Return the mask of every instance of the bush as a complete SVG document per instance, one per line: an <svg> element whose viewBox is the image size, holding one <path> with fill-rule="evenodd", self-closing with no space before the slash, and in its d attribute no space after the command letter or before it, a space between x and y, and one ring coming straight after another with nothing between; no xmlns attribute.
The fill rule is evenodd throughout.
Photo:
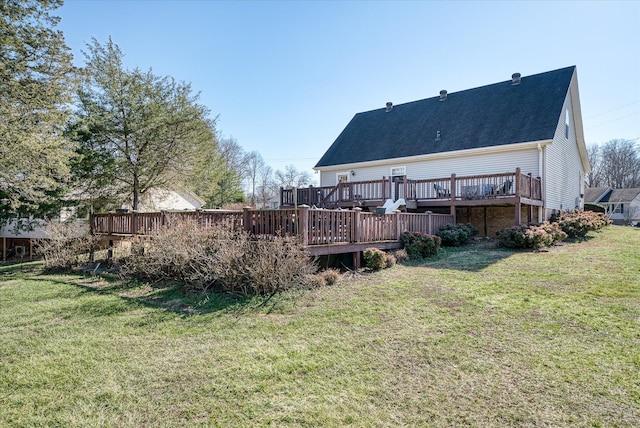
<svg viewBox="0 0 640 428"><path fill-rule="evenodd" d="M319 274L324 280L325 284L328 285L333 285L340 281L341 276L340 271L336 269L331 268L323 271Z"/></svg>
<svg viewBox="0 0 640 428"><path fill-rule="evenodd" d="M546 232L551 236L552 240L552 245L564 241L568 236L561 228L558 223L543 222L540 226Z"/></svg>
<svg viewBox="0 0 640 428"><path fill-rule="evenodd" d="M393 254L396 259L397 263L402 263L408 260L409 258L407 251L404 249L398 249L400 250L396 250Z"/></svg>
<svg viewBox="0 0 640 428"><path fill-rule="evenodd" d="M598 212L574 210L575 211L565 211L551 215L550 222L557 222L562 230L567 234L569 238L582 238L590 231L597 231L612 223L610 219L603 213Z"/></svg>
<svg viewBox="0 0 640 428"><path fill-rule="evenodd" d="M397 261L396 257L393 254L389 253L385 253L385 266L386 268L390 268L396 265Z"/></svg>
<svg viewBox="0 0 640 428"><path fill-rule="evenodd" d="M381 270L386 267L386 253L379 249L373 247L365 249L363 253L365 264L365 266L375 271Z"/></svg>
<svg viewBox="0 0 640 428"><path fill-rule="evenodd" d="M48 238L36 240L35 254L42 256L45 269L51 271L67 271L89 261L89 256L91 252L98 244L100 238L90 235L88 225L71 222L69 223L53 222L46 225L45 232Z"/></svg>
<svg viewBox="0 0 640 428"><path fill-rule="evenodd" d="M247 295L265 295L292 288L306 286L309 276L317 271L316 266L304 249L295 239L276 238L268 241L251 239L249 235L242 231L235 231L224 225L218 224L203 230L196 222L186 220L161 229L152 235L151 239L134 242L133 246L144 249L133 252L123 263L121 273L124 278L149 281L179 282L186 289L194 291L206 291L212 288L231 293Z"/></svg>
<svg viewBox="0 0 640 428"><path fill-rule="evenodd" d="M465 224L449 224L441 226L436 235L441 238L441 244L444 246L461 246L467 243L470 239L478 234L478 229L470 223Z"/></svg>
<svg viewBox="0 0 640 428"><path fill-rule="evenodd" d="M325 279L322 275L318 273L319 274L309 275L306 278L306 283L312 288L319 288L324 286L328 284L327 283Z"/></svg>
<svg viewBox="0 0 640 428"><path fill-rule="evenodd" d="M441 244L441 237L426 234L421 232L403 232L400 237L400 239L409 257L414 258L426 258L437 254Z"/></svg>
<svg viewBox="0 0 640 428"><path fill-rule="evenodd" d="M547 247L551 246L554 241L554 237L546 231L543 226L538 226L533 225L529 226L515 226L511 228L497 231L497 236L501 245L509 248L532 249L538 250Z"/></svg>

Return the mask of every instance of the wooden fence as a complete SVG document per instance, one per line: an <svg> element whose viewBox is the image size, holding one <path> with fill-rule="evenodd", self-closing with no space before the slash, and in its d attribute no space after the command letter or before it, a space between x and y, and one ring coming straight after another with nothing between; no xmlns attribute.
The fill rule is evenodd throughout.
<svg viewBox="0 0 640 428"><path fill-rule="evenodd" d="M297 209L262 210L245 209L241 211L209 211L137 213L112 213L92 215L90 221L92 233L106 236L120 235L125 236L150 235L169 225L178 221L195 221L205 229L217 223L223 223L232 228L243 229L254 236L265 238L276 236L297 236L305 246L309 246L386 241L397 241L401 233L405 231L435 234L440 226L455 222L453 215L428 213L422 214L397 212L381 215L365 212L357 208L353 210L339 210L311 209L307 206L301 206Z"/></svg>

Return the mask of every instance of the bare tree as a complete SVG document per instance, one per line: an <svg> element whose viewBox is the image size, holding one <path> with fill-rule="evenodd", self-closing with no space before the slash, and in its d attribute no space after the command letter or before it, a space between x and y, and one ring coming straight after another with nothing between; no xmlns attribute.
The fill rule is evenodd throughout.
<svg viewBox="0 0 640 428"><path fill-rule="evenodd" d="M600 187L604 186L604 182L603 175L601 157L601 150L599 145L593 144L588 147L587 150L588 157L591 168L591 172L587 175L587 183L588 187Z"/></svg>
<svg viewBox="0 0 640 428"><path fill-rule="evenodd" d="M284 188L295 188L304 187L310 184L312 180L311 176L308 172L304 171L298 171L293 164L286 166L284 171L277 170L275 174L276 180L279 185Z"/></svg>
<svg viewBox="0 0 640 428"><path fill-rule="evenodd" d="M242 183L246 175L245 161L246 155L243 149L233 137L227 138L220 138L218 144L219 162L219 176L216 185L214 200L216 205L222 206L229 203L242 202L243 198Z"/></svg>
<svg viewBox="0 0 640 428"><path fill-rule="evenodd" d="M255 206L257 198L256 189L258 182L260 171L265 168L265 163L261 155L257 151L253 151L245 155L245 161L246 179L248 180L249 190L248 198L252 206Z"/></svg>
<svg viewBox="0 0 640 428"><path fill-rule="evenodd" d="M608 186L614 188L623 188L640 187L640 151L634 142L630 140L615 139L609 141L601 146L597 145L593 145L588 148L588 155L592 170L588 177L588 183L589 187L599 187Z"/></svg>
<svg viewBox="0 0 640 428"><path fill-rule="evenodd" d="M640 186L640 156L633 141L628 140L614 139L604 144L601 150L601 165L604 177L605 184L613 188L627 188Z"/></svg>
<svg viewBox="0 0 640 428"><path fill-rule="evenodd" d="M259 172L257 186L257 203L264 207L268 207L271 201L278 197L279 191L279 185L275 182L273 170L270 166L265 165Z"/></svg>

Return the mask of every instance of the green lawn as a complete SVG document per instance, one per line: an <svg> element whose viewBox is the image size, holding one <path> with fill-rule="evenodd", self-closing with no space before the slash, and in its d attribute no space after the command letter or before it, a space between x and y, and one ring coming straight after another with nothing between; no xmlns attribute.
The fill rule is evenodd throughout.
<svg viewBox="0 0 640 428"><path fill-rule="evenodd" d="M638 426L640 419L640 230L612 226L580 243L565 244L545 252L514 252L482 245L447 251L423 265L398 266L375 274L352 275L336 286L261 300L193 296L185 298L172 288L158 289L143 285L128 286L89 277L38 275L34 264L0 267L0 426L97 426L391 426Z"/></svg>

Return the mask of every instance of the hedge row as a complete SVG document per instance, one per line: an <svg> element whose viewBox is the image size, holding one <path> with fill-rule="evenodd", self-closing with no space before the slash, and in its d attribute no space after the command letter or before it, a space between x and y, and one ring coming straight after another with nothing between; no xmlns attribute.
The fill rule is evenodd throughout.
<svg viewBox="0 0 640 428"><path fill-rule="evenodd" d="M605 214L601 213L575 210L570 212L563 212L552 216L549 221L538 225L520 226L515 226L511 228L498 231L497 236L501 245L510 248L540 249L548 247L569 238L582 238L590 231L597 231L610 224L610 220Z"/></svg>

